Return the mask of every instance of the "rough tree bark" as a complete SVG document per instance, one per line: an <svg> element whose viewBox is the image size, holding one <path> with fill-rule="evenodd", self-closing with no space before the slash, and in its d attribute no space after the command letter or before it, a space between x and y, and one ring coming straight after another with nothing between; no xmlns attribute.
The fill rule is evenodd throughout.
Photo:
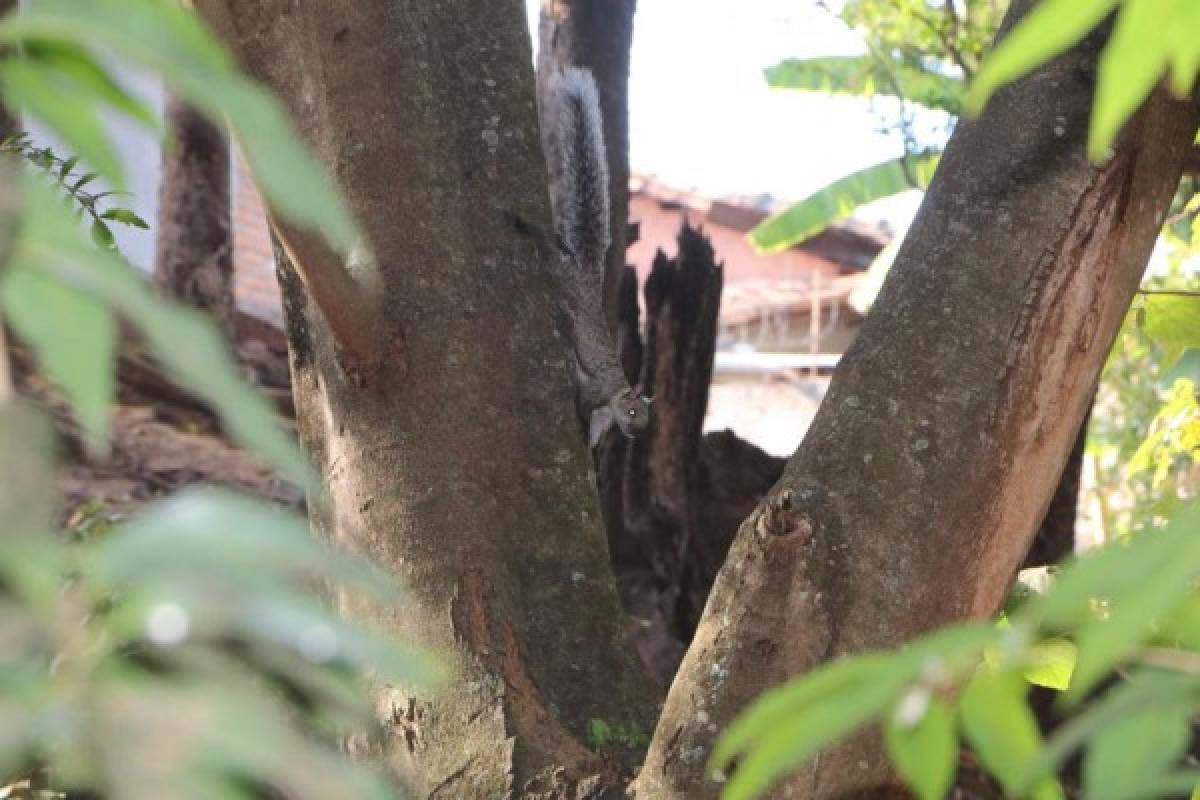
<svg viewBox="0 0 1200 800"><path fill-rule="evenodd" d="M608 156L611 193L611 238L604 283L605 313L611 329L616 332L619 324L619 295L626 262L626 248L628 244L629 175L628 90L630 56L636 0L543 0L540 22L538 59L539 99L543 119L553 112L549 81L567 66L585 67L592 71L599 91ZM553 127L542 125L543 137L551 132Z"/></svg>
<svg viewBox="0 0 1200 800"><path fill-rule="evenodd" d="M423 797L591 797L601 790L590 778L603 766L579 744L589 718L645 720L648 688L626 642L572 407L564 344L551 323L548 272L526 231L549 224L520 3L341 0L302 5L275 0L206 0L201 4L234 42L246 65L285 99L376 245L388 335L379 337L376 369L346 375L327 324L331 308L284 268L299 428L330 492L313 521L335 541L371 554L409 585L410 605L381 621L398 635L444 652L457 678L440 694L387 686L378 695L385 738L373 743ZM810 433L769 499L743 525L673 688L636 787L644 798L713 796L702 767L716 733L762 689L841 654L896 644L940 624L995 611L1046 509L1112 337L1134 290L1196 128L1196 108L1157 95L1133 123L1107 167L1087 166L1082 151L1098 42L1096 38L997 98L981 121L960 126L878 304L840 369ZM877 740L869 734L829 753L793 783L798 797L889 785L891 777Z"/></svg>
<svg viewBox="0 0 1200 800"><path fill-rule="evenodd" d="M699 531L700 447L713 366L723 275L711 245L702 234L685 225L678 238L679 253L673 261L658 253L645 287L647 314L646 345L639 384L644 392L655 398L655 413L649 435L631 443L630 465L625 474L626 529L651 544L655 570L671 589L669 612L675 629L691 631L699 617L708 587L697 596L688 588L705 582L702 575L711 559ZM713 575L723 558L723 552L711 566Z"/></svg>
<svg viewBox="0 0 1200 800"><path fill-rule="evenodd" d="M710 243L699 232L685 225L678 238L679 252L673 259L659 251L646 284L646 342L640 336L634 270L625 272L618 339L626 368L642 391L655 399L650 429L635 441L611 435L596 448L597 470L612 558L626 608L636 620L635 639L641 655L664 688L673 676L707 592L707 583L699 573L713 559L701 531L699 491L704 463L699 456L712 367L723 275ZM713 575L724 553L720 553L711 569Z"/></svg>
<svg viewBox="0 0 1200 800"><path fill-rule="evenodd" d="M355 0L299 4L259 0L206 0L196 5L231 41L246 67L282 97L367 231L376 252L383 331L369 373L347 376L332 340L325 307L317 308L309 285L283 266L298 428L329 492L313 521L325 536L370 555L402 579L409 597L404 608L382 620L397 636L441 653L455 673L450 685L435 693L402 686L381 687L378 706L385 737L371 744L420 797L598 797L605 763L582 744L590 719L651 725L652 685L627 640L589 473L589 457L575 422L565 340L557 329L547 262L529 231L550 229L546 176L538 139L529 43L521 3Z"/></svg>
<svg viewBox="0 0 1200 800"><path fill-rule="evenodd" d="M156 244L154 283L164 295L210 314L228 341L236 342L237 323L234 284L231 208L231 148L225 132L195 109L169 94L164 108L169 138L163 151Z"/></svg>
<svg viewBox="0 0 1200 800"><path fill-rule="evenodd" d="M1084 145L1101 35L1095 36L995 98L979 121L960 124L872 313L844 358L806 438L766 502L741 527L667 701L636 787L639 798L706 798L719 792L704 766L717 733L763 689L844 654L896 645L943 624L996 612L1042 518L1089 403L1103 361L1138 283L1197 128L1197 106L1157 92L1127 128L1111 161L1099 169L1086 163ZM789 796L830 798L855 790L886 793L894 780L877 732L867 732L827 752L788 783ZM1019 0L1010 17L1025 12L1033 0Z"/></svg>
<svg viewBox="0 0 1200 800"><path fill-rule="evenodd" d="M1038 567L1058 564L1075 552L1078 507L1087 434L1087 427L1092 407L1091 403L1081 424L1057 487L1048 505L1047 510L1023 562L1023 567Z"/></svg>

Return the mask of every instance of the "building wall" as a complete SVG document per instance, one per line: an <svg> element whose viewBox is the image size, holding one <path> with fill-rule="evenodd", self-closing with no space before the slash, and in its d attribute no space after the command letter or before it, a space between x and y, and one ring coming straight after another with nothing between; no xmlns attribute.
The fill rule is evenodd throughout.
<svg viewBox="0 0 1200 800"><path fill-rule="evenodd" d="M754 349L764 352L811 352L810 330L811 312L794 310L782 312L768 311L755 319L734 324L721 323L721 332L731 342L751 345ZM844 353L857 334L862 318L851 310L839 304L823 304L817 352L827 354L837 354Z"/></svg>
<svg viewBox="0 0 1200 800"><path fill-rule="evenodd" d="M819 286L828 288L843 271L841 265L816 254L794 249L770 255L760 255L753 250L742 231L705 221L705 215L699 211L667 206L644 194L634 194L631 200L631 220L640 224L639 240L629 251L629 262L635 266L642 282L648 275L655 252L660 249L671 256L677 252L676 237L685 216L693 226L701 225L712 242L718 262L723 262L725 287L720 324L723 344L742 343L764 351L802 352L810 350L810 313L806 310L797 310L778 305L784 298L779 290L785 285L809 287L815 277ZM828 316L833 310L827 301L823 307L818 351L826 353L842 353L856 334L860 318L847 308L838 307L836 320ZM735 323L725 318L725 312L735 305L739 308L733 316L740 320L750 316L750 321ZM752 313L745 307L748 302L762 307Z"/></svg>

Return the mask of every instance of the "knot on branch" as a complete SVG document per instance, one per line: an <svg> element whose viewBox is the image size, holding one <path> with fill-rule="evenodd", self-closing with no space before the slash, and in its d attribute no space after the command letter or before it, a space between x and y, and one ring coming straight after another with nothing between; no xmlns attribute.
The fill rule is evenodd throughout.
<svg viewBox="0 0 1200 800"><path fill-rule="evenodd" d="M756 532L764 536L784 537L799 534L808 538L812 533L812 522L809 516L795 507L794 501L795 495L791 489L786 489L772 497L768 497L759 511L755 526Z"/></svg>

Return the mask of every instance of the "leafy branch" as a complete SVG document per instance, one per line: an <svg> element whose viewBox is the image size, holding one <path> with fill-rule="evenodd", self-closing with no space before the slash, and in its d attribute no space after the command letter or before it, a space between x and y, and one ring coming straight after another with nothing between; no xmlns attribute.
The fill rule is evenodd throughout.
<svg viewBox="0 0 1200 800"><path fill-rule="evenodd" d="M23 132L0 142L0 152L19 156L48 175L74 203L80 211L91 219L91 236L100 247L111 248L115 246L115 239L109 223L113 222L132 227L148 229L148 224L131 209L120 207L101 208L100 203L108 198L129 193L109 190L97 192L88 191L88 187L100 176L98 172L79 169L80 158L76 156L65 158L57 154L49 146L38 146L34 144L29 134Z"/></svg>

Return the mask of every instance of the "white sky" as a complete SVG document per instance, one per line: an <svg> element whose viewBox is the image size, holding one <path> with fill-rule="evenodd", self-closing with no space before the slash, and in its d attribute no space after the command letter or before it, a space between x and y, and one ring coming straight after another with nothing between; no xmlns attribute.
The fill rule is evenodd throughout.
<svg viewBox="0 0 1200 800"><path fill-rule="evenodd" d="M631 166L635 172L653 174L672 186L696 189L707 195L768 193L783 199L798 199L848 173L901 154L899 136L879 134L880 120L864 100L831 97L823 93L791 92L767 89L762 70L785 58L859 54L864 50L860 38L811 0L639 0L635 18L630 91ZM920 196L914 192L865 210L858 215L867 219L885 218L902 227L914 211ZM527 0L535 46L538 0Z"/></svg>

